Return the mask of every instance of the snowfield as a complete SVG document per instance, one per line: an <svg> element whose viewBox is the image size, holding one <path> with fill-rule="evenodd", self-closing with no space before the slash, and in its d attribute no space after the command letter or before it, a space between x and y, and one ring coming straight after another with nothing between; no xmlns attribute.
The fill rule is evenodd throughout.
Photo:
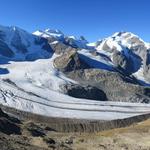
<svg viewBox="0 0 150 150"><path fill-rule="evenodd" d="M142 114L150 113L150 104L116 102L102 101L98 101L75 98L62 94L60 86L64 84L80 84L68 78L61 72L54 68L53 61L58 55L55 54L55 50L53 51L52 47L59 43L79 49L78 52L80 58L90 66L94 68L105 69L105 70L114 71L115 66L113 62L113 50L123 53L126 58L131 57L134 65L133 75L145 85L150 84L145 79L143 72L144 67L143 64L143 60L140 61L131 55L132 50L128 50L131 46L143 45L148 49L150 48L150 44L145 42L135 35L129 32L121 32L116 33L112 36L100 41L93 43L88 43L86 39L82 36L79 39L73 36L66 36L60 31L47 29L44 31L40 30L35 32L32 34L25 31L17 27L5 27L0 25L0 103L3 105L30 112L47 116L67 118L88 119L111 120L125 118Z"/></svg>
<svg viewBox="0 0 150 150"><path fill-rule="evenodd" d="M58 117L72 118L83 119L90 119L109 120L125 118L142 114L150 113L150 105L148 104L134 103L112 102L96 101L84 99L75 98L59 93L60 89L59 87L61 84L75 82L67 78L61 73L56 70L53 66L53 59L58 56L53 54L53 57L48 59L39 59L35 61L28 61L16 62L12 61L7 64L0 65L0 68L7 68L9 73L5 74L1 74L0 79L0 103L7 106L30 112L47 116Z"/></svg>

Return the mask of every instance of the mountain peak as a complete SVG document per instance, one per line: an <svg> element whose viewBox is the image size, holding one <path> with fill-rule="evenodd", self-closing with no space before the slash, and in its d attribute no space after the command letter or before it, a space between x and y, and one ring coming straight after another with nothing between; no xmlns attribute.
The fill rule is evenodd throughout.
<svg viewBox="0 0 150 150"><path fill-rule="evenodd" d="M130 38L135 37L139 38L139 36L131 32L123 31L119 31L121 32L115 32L111 37L115 38L118 37Z"/></svg>
<svg viewBox="0 0 150 150"><path fill-rule="evenodd" d="M121 32L116 32L111 36L113 37L120 36L125 33L130 33L125 31L119 31Z"/></svg>
<svg viewBox="0 0 150 150"><path fill-rule="evenodd" d="M58 34L63 34L60 30L56 29L52 29L48 28L44 30L46 31L45 32L49 33Z"/></svg>

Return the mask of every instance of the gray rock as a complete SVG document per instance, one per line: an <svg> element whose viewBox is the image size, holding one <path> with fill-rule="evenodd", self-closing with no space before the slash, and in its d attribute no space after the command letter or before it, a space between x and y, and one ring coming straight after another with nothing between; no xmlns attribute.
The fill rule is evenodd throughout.
<svg viewBox="0 0 150 150"><path fill-rule="evenodd" d="M133 53L133 51L128 49L127 47L125 51L126 51L127 54L123 54L125 53L123 50L122 52L118 51L114 51L112 56L112 60L115 66L126 74L127 72L127 74L131 74L135 72L140 68L142 63L142 59L137 55Z"/></svg>
<svg viewBox="0 0 150 150"><path fill-rule="evenodd" d="M87 85L89 86L84 85L86 86L83 86L75 84L68 84L64 85L61 85L61 88L63 92L64 93L68 95L73 97L80 98L90 99L97 100L106 101L107 99L106 94L101 90L95 87L91 86Z"/></svg>
<svg viewBox="0 0 150 150"><path fill-rule="evenodd" d="M89 68L89 67L85 62L80 59L76 49L72 48L71 49L65 52L65 53L58 57L54 60L54 64L55 68L56 68L61 71L66 72L72 71L75 70Z"/></svg>
<svg viewBox="0 0 150 150"><path fill-rule="evenodd" d="M112 51L112 50L107 44L107 42L105 42L102 48L103 49L108 51Z"/></svg>
<svg viewBox="0 0 150 150"><path fill-rule="evenodd" d="M11 117L2 111L0 107L0 132L2 132L9 135L12 134L21 134L21 130L19 125L17 123L19 122L16 121L17 119L16 120L12 117Z"/></svg>
<svg viewBox="0 0 150 150"><path fill-rule="evenodd" d="M65 43L59 42L55 44L51 44L50 43L51 47L56 54L61 54L65 52L66 51L70 51L68 50L72 48L71 47L64 44Z"/></svg>
<svg viewBox="0 0 150 150"><path fill-rule="evenodd" d="M146 79L150 82L150 50L147 50L147 52L145 56L144 63L144 69L143 73Z"/></svg>
<svg viewBox="0 0 150 150"><path fill-rule="evenodd" d="M125 71L127 69L129 65L128 64L128 60L125 55L124 56L121 52L117 51L114 51L112 58L112 60L115 66L119 68L123 68Z"/></svg>
<svg viewBox="0 0 150 150"><path fill-rule="evenodd" d="M140 45L131 46L130 50L131 49L132 52L133 50L133 54L134 53L140 57L142 59L144 59L147 52L147 49L144 44Z"/></svg>
<svg viewBox="0 0 150 150"><path fill-rule="evenodd" d="M123 75L117 72L112 72L104 70L96 69L86 69L82 70L78 70L68 73L68 75L67 76L81 83L81 84L86 83L87 84L95 87L102 90L106 95L108 99L108 100L113 101L132 102L150 102L150 97L147 93L145 87L140 86L136 80L137 79L131 78L133 77ZM149 92L150 88L147 89Z"/></svg>

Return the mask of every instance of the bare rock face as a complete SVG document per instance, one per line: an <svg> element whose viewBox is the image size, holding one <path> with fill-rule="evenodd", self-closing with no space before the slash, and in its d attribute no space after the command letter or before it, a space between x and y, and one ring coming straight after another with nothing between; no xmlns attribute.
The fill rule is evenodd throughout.
<svg viewBox="0 0 150 150"><path fill-rule="evenodd" d="M54 60L54 64L55 68L56 68L61 71L63 72L67 72L75 70L89 68L89 66L84 62L80 59L76 49L73 48L69 50L65 52L65 53L58 57Z"/></svg>
<svg viewBox="0 0 150 150"><path fill-rule="evenodd" d="M59 42L55 42L57 43L50 44L53 50L56 54L61 54L65 52L66 51L68 51L72 48L70 46L63 44L65 43Z"/></svg>
<svg viewBox="0 0 150 150"><path fill-rule="evenodd" d="M144 63L144 73L143 73L146 79L150 82L150 50L148 50L145 56Z"/></svg>
<svg viewBox="0 0 150 150"><path fill-rule="evenodd" d="M95 100L106 101L107 99L106 94L101 90L95 87L88 85L89 86L84 85L86 86L82 86L74 84L68 84L66 85L62 85L61 88L64 93L70 96L78 98L92 99Z"/></svg>
<svg viewBox="0 0 150 150"><path fill-rule="evenodd" d="M137 55L133 53L133 51L128 49L127 47L125 51L129 54L125 54L127 55L123 54L126 52L122 51L123 52L118 51L114 51L112 56L112 60L114 64L118 69L122 70L125 74L128 73L126 74L131 74L135 72L140 68L142 63L142 59Z"/></svg>
<svg viewBox="0 0 150 150"><path fill-rule="evenodd" d="M112 72L104 70L96 69L86 69L84 70L80 70L68 73L68 77L69 77L81 83L81 84L85 83L87 84L95 87L102 90L107 96L108 100L113 101L132 102L146 102L146 103L150 102L150 97L146 91L146 89L138 84L136 80L136 79L133 78L128 76L125 76L117 72ZM148 91L150 91L150 88L147 88Z"/></svg>
<svg viewBox="0 0 150 150"><path fill-rule="evenodd" d="M123 101L121 102L142 102L149 103L150 101L150 96L149 96L147 91L150 91L149 87L147 90L144 87L140 86L140 83L133 76L129 75L138 70L141 65L141 58L132 51L128 49L126 49L126 53L130 54L128 58L124 53L125 52L120 52L114 49L112 52L112 56L113 60L112 60L115 65L122 72L115 71L117 72L99 69L95 69L88 66L82 59L75 48L71 48L70 50L63 52L61 56L57 57L54 61L54 64L55 68L56 68L64 73L70 78L79 82L80 85L71 84L67 85L62 85L61 89L62 89L63 93L67 94L74 97L98 100ZM134 62L132 62L133 56L134 58ZM136 68L135 66L135 62L137 63ZM146 67L148 66L146 62L145 61ZM148 58L148 55L144 57Z"/></svg>
<svg viewBox="0 0 150 150"><path fill-rule="evenodd" d="M113 63L114 63L116 67L121 68L125 70L129 67L129 62L125 55L124 55L120 52L118 51L114 51L113 56Z"/></svg>
<svg viewBox="0 0 150 150"><path fill-rule="evenodd" d="M116 33L110 37L107 38L101 41L97 42L96 48L100 53L101 51L101 50L106 52L106 54L108 53L113 63L117 68L118 69L126 74L133 74L138 71L141 70L143 70L143 63L145 67L143 74L145 74L145 76L148 80L148 72L149 68L146 62L150 62L148 60L147 54L148 48L148 43L146 43L137 36L129 32L119 32L117 33Z"/></svg>
<svg viewBox="0 0 150 150"><path fill-rule="evenodd" d="M54 60L54 64L55 68L56 68L61 71L65 73L66 74L72 71L80 70L81 71L87 68L91 68L83 61L82 60L77 52L77 49L73 48L71 48L60 56L58 57ZM71 83L73 84L69 84L61 85L61 90L63 93L73 97L80 98L84 98L88 99L99 100L106 101L107 99L107 97L105 93L100 89L96 87L89 85L84 85L75 84Z"/></svg>
<svg viewBox="0 0 150 150"><path fill-rule="evenodd" d="M106 41L102 47L102 49L106 50L110 52L112 52L112 50L108 45Z"/></svg>

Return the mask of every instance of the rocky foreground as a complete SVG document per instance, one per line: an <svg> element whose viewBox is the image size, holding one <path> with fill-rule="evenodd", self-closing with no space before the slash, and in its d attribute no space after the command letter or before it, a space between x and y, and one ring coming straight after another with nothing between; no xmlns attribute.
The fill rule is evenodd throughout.
<svg viewBox="0 0 150 150"><path fill-rule="evenodd" d="M150 135L150 119L141 122L133 123L128 127L112 129L104 131L91 133L85 132L60 132L52 128L50 123L41 122L33 120L28 119L20 120L5 113L1 109L0 114L0 144L1 150L49 150L53 149L60 150L88 150L86 149L93 150L98 150L96 149L105 150L121 150L119 149L125 150L129 149L130 150L150 150L150 141L149 143ZM69 128L69 123L68 126Z"/></svg>

